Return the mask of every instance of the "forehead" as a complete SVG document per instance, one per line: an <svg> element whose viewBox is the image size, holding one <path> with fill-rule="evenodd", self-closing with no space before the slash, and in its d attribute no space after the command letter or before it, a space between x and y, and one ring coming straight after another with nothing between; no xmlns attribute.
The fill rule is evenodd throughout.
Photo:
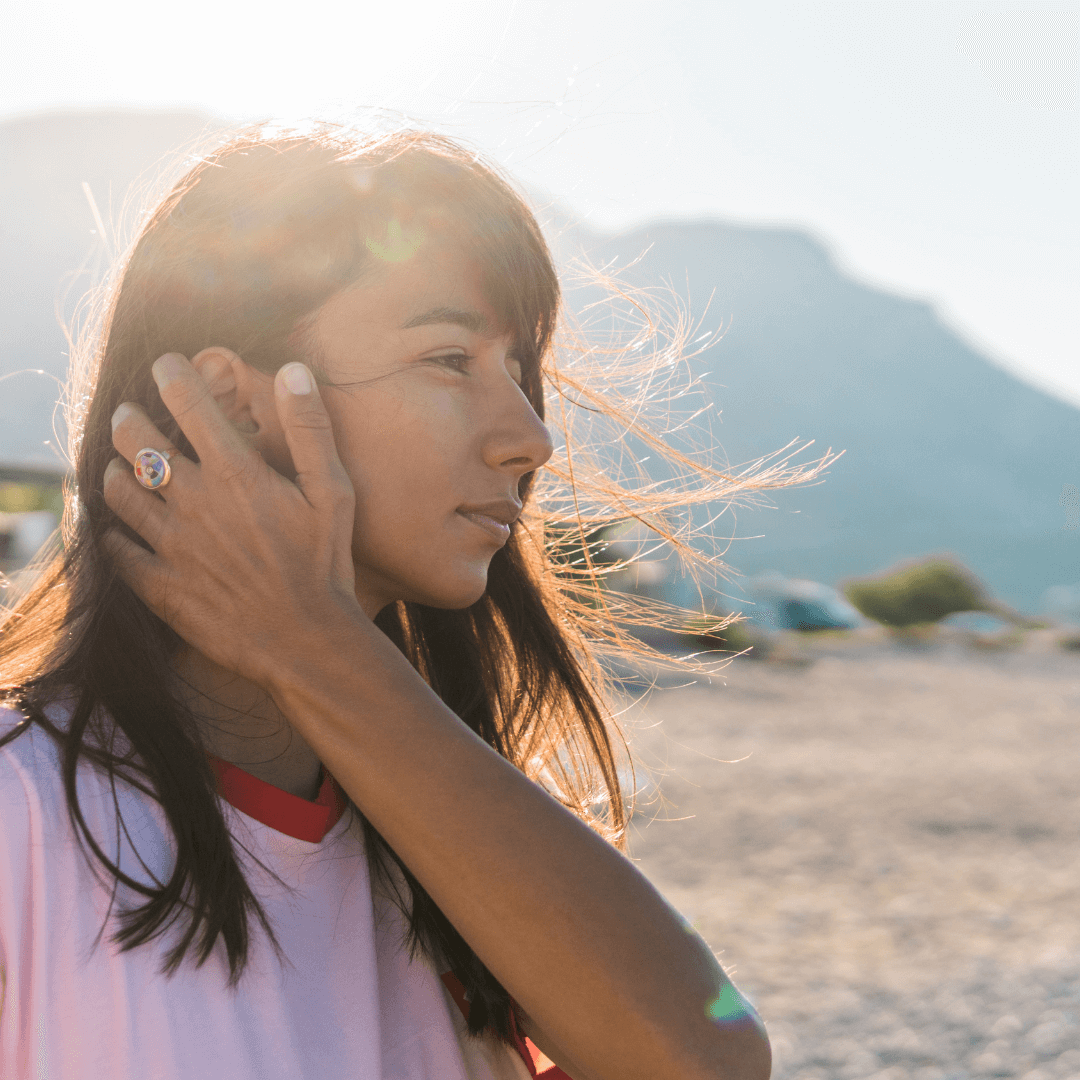
<svg viewBox="0 0 1080 1080"><path fill-rule="evenodd" d="M320 311L316 321L321 330L332 334L365 325L372 328L402 330L436 321L432 316L436 312L475 313L478 317L466 329L497 336L500 331L500 320L485 293L483 270L479 262L458 245L425 243L413 254L398 260L376 258L371 260L368 271L359 282L330 298Z"/></svg>

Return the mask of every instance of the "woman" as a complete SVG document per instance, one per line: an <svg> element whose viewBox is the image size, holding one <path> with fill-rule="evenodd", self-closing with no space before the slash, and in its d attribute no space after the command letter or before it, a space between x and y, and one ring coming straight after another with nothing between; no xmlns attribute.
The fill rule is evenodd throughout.
<svg viewBox="0 0 1080 1080"><path fill-rule="evenodd" d="M544 379L564 391L551 345L560 287L535 219L505 180L452 142L414 131L368 140L327 129L312 135L241 134L196 165L144 224L77 371L65 548L3 624L0 645L8 741L0 751L0 955L5 983L0 1029L0 1073L5 1077L400 1077L451 1080L537 1075L585 1079L767 1077L770 1051L760 1022L701 940L620 852L626 820L610 723L580 627L603 622L588 545L577 580L547 552L535 479L554 451L544 420ZM124 895L118 931L100 943L114 903ZM722 490L718 475L702 469L701 500ZM771 474L735 486L783 486L796 480Z"/></svg>

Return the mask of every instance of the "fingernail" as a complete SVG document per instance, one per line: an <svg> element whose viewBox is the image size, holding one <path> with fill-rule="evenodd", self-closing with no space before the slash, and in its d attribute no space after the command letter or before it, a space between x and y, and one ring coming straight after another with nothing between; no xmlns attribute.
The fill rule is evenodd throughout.
<svg viewBox="0 0 1080 1080"><path fill-rule="evenodd" d="M281 379L288 391L295 395L306 395L311 393L313 386L311 377L306 367L302 363L295 362L285 365L281 370Z"/></svg>
<svg viewBox="0 0 1080 1080"><path fill-rule="evenodd" d="M111 420L111 425L114 432L123 420L127 418L131 413L132 409L129 403L123 401L116 409L112 415Z"/></svg>
<svg viewBox="0 0 1080 1080"><path fill-rule="evenodd" d="M152 372L159 389L163 389L178 377L182 371L184 358L180 354L168 353L156 360L152 367Z"/></svg>

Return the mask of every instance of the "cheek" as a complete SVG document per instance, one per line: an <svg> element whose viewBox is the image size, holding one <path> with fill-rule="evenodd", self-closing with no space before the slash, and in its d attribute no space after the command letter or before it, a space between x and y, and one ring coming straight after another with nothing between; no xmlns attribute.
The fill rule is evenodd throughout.
<svg viewBox="0 0 1080 1080"><path fill-rule="evenodd" d="M471 494L466 489L470 463L467 423L448 394L435 394L420 408L417 402L369 394L331 413L342 459L357 494L352 553L360 575L381 583L387 598L412 600L438 607L459 608L477 602L486 587L492 547L470 535L454 511Z"/></svg>
<svg viewBox="0 0 1080 1080"><path fill-rule="evenodd" d="M341 458L356 490L358 518L391 510L411 517L427 508L429 514L453 499L452 481L456 471L455 445L460 454L460 445L453 436L459 426L448 394L439 394L421 402L373 392L352 398L349 408L330 410Z"/></svg>

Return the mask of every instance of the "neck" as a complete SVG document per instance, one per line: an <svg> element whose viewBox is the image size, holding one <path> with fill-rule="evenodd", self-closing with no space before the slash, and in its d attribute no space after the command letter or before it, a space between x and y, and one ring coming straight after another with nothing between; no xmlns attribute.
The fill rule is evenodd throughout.
<svg viewBox="0 0 1080 1080"><path fill-rule="evenodd" d="M321 763L315 753L261 688L212 662L196 650L186 647L172 664L181 700L195 717L210 753L283 790L313 801L320 785Z"/></svg>

